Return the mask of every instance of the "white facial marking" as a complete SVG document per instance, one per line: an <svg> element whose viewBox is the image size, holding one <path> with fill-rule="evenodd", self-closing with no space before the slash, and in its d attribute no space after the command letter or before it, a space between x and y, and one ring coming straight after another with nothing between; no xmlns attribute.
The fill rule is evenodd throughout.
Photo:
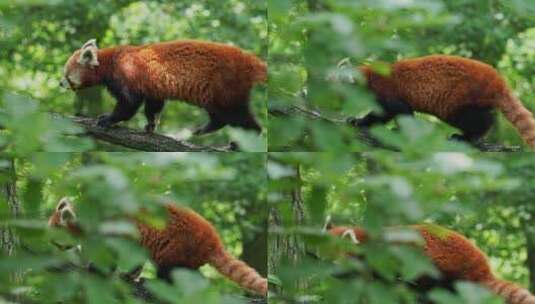
<svg viewBox="0 0 535 304"><path fill-rule="evenodd" d="M80 69L76 69L78 68L74 69L67 75L66 73L66 77L70 82L72 84L76 87L80 86L81 84L81 74Z"/></svg>
<svg viewBox="0 0 535 304"><path fill-rule="evenodd" d="M67 89L74 89L80 86L81 84L81 74L80 67L76 66L76 64L71 64L69 65L69 61L64 67L63 72L64 77L63 78L60 82L60 86ZM71 66L71 67L70 71L68 66Z"/></svg>

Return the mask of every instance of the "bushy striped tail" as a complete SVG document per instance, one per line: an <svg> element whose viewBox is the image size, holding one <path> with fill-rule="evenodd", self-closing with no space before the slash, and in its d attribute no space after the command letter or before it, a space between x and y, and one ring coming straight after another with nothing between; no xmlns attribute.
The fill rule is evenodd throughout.
<svg viewBox="0 0 535 304"><path fill-rule="evenodd" d="M535 296L531 294L528 290L513 283L502 280L496 279L493 279L481 282L486 286L494 293L504 298L507 304L535 304Z"/></svg>
<svg viewBox="0 0 535 304"><path fill-rule="evenodd" d="M210 259L209 264L216 268L221 274L238 284L240 286L257 294L267 297L268 284L266 279L264 278L255 270L242 261L235 258L225 251L215 255Z"/></svg>
<svg viewBox="0 0 535 304"><path fill-rule="evenodd" d="M507 97L503 99L499 102L498 106L501 111L505 116L514 126L517 130L522 138L531 148L535 150L535 120L532 114L513 94L509 93Z"/></svg>

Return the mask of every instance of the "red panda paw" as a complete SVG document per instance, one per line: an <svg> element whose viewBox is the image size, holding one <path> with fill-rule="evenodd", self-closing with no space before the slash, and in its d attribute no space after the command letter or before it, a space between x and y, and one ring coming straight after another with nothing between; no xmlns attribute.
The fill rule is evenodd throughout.
<svg viewBox="0 0 535 304"><path fill-rule="evenodd" d="M455 133L450 136L449 139L454 141L470 143L471 142L475 142L475 140L471 140L470 138L466 136L461 134Z"/></svg>
<svg viewBox="0 0 535 304"><path fill-rule="evenodd" d="M359 119L355 117L349 117L346 119L346 123L354 127L358 127L358 125Z"/></svg>
<svg viewBox="0 0 535 304"><path fill-rule="evenodd" d="M154 133L156 126L156 124L154 123L147 123L144 128L146 133L152 134L153 133Z"/></svg>
<svg viewBox="0 0 535 304"><path fill-rule="evenodd" d="M112 122L110 118L111 115L109 114L104 114L98 117L97 126L104 128L107 128L111 126L112 124Z"/></svg>

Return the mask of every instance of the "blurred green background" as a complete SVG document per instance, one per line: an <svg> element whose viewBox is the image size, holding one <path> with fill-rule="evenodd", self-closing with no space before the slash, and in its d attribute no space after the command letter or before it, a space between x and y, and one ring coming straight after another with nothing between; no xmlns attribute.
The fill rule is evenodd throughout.
<svg viewBox="0 0 535 304"><path fill-rule="evenodd" d="M362 116L376 105L371 95L360 86L334 81L326 81L326 77L344 80L351 76L360 79L352 66L379 61L393 62L398 59L433 54L452 54L473 58L490 64L497 68L528 108L535 112L535 71L535 2L528 0L500 1L494 0L418 0L408 1L386 0L367 0L351 1L317 0L298 1L284 0L268 0L269 22L269 59L270 69L269 92L269 109L277 109L297 105L301 107L318 111L328 118L341 119L351 116ZM269 124L269 151L340 151L344 150L361 151L370 149L357 140L354 129L318 120L304 119L301 115L289 117L270 115ZM395 122L375 128L372 133L383 142L404 151L423 147L437 151L462 149L464 145L450 142L445 139L456 130L433 117L421 114L414 119L402 119L399 123L399 131L393 132ZM498 124L491 131L487 138L489 142L524 146L515 129L499 114Z"/></svg>
<svg viewBox="0 0 535 304"><path fill-rule="evenodd" d="M58 123L35 117L37 111L51 111L69 115L77 113L95 117L111 110L116 102L103 88L85 90L76 95L59 87L59 81L62 76L64 64L73 52L81 47L88 39L96 38L98 46L102 48L123 44L141 44L178 39L199 39L229 43L254 53L265 60L267 56L267 2L260 0L243 1L239 0L221 1L213 0L191 1L93 1L30 0L26 1L0 1L0 90L5 117L0 117L0 123L7 126L12 132L47 151L74 151L91 149L121 150L125 149L100 143L94 144L77 140L61 138L56 146L41 138L53 133L74 133L78 131L69 126L68 122ZM207 122L208 117L202 109L180 102L168 102L163 112L160 132L181 139L188 139L193 129ZM233 140L252 150L265 151L267 136L265 132L259 137L239 129L228 127L211 135L189 138L194 144L221 145ZM259 85L253 91L251 100L255 115L263 126L267 125L266 108L266 85ZM135 117L125 125L141 130L145 124L143 114ZM14 143L12 137L4 133L0 142Z"/></svg>

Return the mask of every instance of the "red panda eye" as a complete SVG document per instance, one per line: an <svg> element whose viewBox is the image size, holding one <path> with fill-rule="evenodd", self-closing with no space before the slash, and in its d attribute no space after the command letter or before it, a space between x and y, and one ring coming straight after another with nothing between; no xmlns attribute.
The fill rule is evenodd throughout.
<svg viewBox="0 0 535 304"><path fill-rule="evenodd" d="M62 202L58 205L57 210L60 211L64 208L66 207L66 202Z"/></svg>

